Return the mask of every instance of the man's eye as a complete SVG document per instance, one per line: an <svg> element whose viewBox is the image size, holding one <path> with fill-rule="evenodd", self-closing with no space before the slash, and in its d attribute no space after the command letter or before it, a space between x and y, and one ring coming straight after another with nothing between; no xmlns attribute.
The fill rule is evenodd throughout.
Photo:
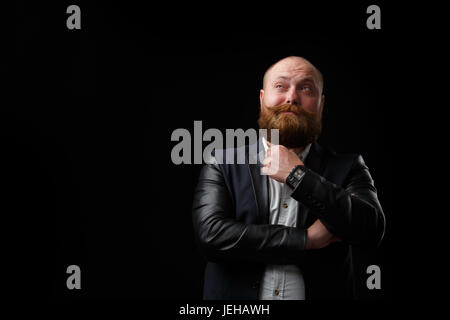
<svg viewBox="0 0 450 320"><path fill-rule="evenodd" d="M279 84L274 87L276 88L282 88L284 87L280 84Z"/></svg>
<svg viewBox="0 0 450 320"><path fill-rule="evenodd" d="M313 91L311 87L307 86L303 86L305 87L301 87L301 91L304 92L305 92L310 95L311 95Z"/></svg>

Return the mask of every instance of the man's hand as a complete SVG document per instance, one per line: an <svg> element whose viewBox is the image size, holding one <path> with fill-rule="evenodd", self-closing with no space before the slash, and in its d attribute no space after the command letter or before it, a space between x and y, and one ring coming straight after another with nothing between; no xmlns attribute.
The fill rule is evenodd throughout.
<svg viewBox="0 0 450 320"><path fill-rule="evenodd" d="M286 179L294 168L298 165L304 165L297 155L292 151L281 145L272 145L267 150L263 164L262 172L267 175L271 178L283 183L285 183Z"/></svg>
<svg viewBox="0 0 450 320"><path fill-rule="evenodd" d="M318 249L323 248L334 242L343 241L337 237L330 233L327 229L321 222L318 218L307 230L307 234L306 249Z"/></svg>

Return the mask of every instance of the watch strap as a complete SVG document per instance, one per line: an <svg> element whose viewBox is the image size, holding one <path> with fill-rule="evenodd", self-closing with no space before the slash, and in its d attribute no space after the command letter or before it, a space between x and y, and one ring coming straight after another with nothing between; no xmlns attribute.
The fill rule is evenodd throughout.
<svg viewBox="0 0 450 320"><path fill-rule="evenodd" d="M304 175L306 170L305 166L301 165L299 165L294 168L286 179L286 184L293 189L295 189L301 181Z"/></svg>

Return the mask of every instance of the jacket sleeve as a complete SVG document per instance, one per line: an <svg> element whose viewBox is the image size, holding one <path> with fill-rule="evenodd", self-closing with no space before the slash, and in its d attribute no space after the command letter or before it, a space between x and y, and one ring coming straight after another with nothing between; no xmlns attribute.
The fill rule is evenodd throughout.
<svg viewBox="0 0 450 320"><path fill-rule="evenodd" d="M280 264L290 264L300 261L306 242L306 230L278 225L267 225L247 224L236 220L234 205L231 200L229 192L224 180L223 174L219 166L208 164L203 167L200 174L198 184L194 194L193 208L192 212L195 237L201 249L209 261L241 261Z"/></svg>
<svg viewBox="0 0 450 320"><path fill-rule="evenodd" d="M383 237L385 228L385 217L377 196L377 191L368 169L361 156L357 156L350 170L344 186L338 186L326 180L321 176L308 169L302 180L293 192L291 196L298 201L309 207L317 216L329 231L336 236L349 243L364 246L375 247L379 245Z"/></svg>

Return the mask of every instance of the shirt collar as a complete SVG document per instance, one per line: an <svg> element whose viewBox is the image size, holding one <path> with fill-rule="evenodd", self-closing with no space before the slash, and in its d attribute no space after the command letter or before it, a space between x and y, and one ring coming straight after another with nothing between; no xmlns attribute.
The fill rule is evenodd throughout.
<svg viewBox="0 0 450 320"><path fill-rule="evenodd" d="M304 151L296 155L300 158L300 159L303 163L304 162L309 153L310 149L312 144L308 144L305 148ZM262 138L263 145L264 147L264 151L267 152L268 147L266 139L263 136Z"/></svg>

